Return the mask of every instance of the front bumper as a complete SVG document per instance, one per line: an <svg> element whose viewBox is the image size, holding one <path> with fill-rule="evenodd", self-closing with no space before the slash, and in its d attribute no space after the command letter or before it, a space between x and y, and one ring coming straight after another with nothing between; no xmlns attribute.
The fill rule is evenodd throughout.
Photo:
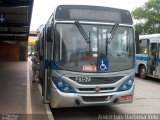
<svg viewBox="0 0 160 120"><path fill-rule="evenodd" d="M70 107L88 106L92 106L107 105L116 104L127 103L131 103L133 102L134 88L134 84L129 90L125 91L118 92L106 93L99 93L89 94L71 93L64 93L55 88L51 88L51 99L50 103L52 108ZM126 96L131 96L129 97L124 97ZM128 98L126 99L121 99L123 98Z"/></svg>

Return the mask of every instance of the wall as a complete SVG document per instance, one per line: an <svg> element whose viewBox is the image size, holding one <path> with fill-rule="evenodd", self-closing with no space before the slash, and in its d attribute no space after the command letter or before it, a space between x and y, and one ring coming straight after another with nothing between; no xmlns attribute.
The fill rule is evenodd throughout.
<svg viewBox="0 0 160 120"><path fill-rule="evenodd" d="M19 61L19 45L17 44L4 43L0 43L0 61Z"/></svg>

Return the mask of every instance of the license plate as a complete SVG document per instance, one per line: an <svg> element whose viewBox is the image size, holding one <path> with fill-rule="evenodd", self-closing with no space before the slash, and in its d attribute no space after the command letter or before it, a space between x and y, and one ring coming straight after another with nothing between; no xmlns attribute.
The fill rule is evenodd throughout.
<svg viewBox="0 0 160 120"><path fill-rule="evenodd" d="M75 81L78 82L90 82L91 80L91 78L87 76L76 76L76 77Z"/></svg>

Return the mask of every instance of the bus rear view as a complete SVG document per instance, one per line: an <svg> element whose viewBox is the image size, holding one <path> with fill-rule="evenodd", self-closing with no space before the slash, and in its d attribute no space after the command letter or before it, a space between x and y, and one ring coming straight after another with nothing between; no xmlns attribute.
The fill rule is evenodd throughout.
<svg viewBox="0 0 160 120"><path fill-rule="evenodd" d="M133 80L135 65L135 50L134 31L132 18L129 11L125 10L105 7L92 6L78 5L61 5L57 7L55 12L45 26L40 36L45 36L40 39L42 46L40 43L40 49L42 57L42 63L46 64L40 69L45 72L42 81L44 88L44 100L49 101L52 108L67 107L87 106L104 105L124 103L130 103L133 101L134 89L134 78Z"/></svg>

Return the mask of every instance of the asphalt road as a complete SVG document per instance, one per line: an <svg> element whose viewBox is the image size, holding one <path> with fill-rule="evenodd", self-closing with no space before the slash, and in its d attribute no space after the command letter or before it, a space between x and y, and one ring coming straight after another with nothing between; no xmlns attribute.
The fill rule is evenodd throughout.
<svg viewBox="0 0 160 120"><path fill-rule="evenodd" d="M130 114L134 115L135 113L136 115L143 114L159 114L158 116L153 116L152 120L153 119L155 120L160 118L160 80L151 78L147 78L146 80L140 79L139 77L135 77L135 82L136 86L135 87L135 91L134 102L131 104L124 104L108 106L94 107L86 107L72 108L68 108L52 109L52 112L55 120L101 120L106 120L111 118L115 120L127 119L130 119L123 116L122 115ZM146 116L141 116L143 120ZM133 115L134 118L131 119L135 119L135 117ZM118 117L117 115L118 113Z"/></svg>

